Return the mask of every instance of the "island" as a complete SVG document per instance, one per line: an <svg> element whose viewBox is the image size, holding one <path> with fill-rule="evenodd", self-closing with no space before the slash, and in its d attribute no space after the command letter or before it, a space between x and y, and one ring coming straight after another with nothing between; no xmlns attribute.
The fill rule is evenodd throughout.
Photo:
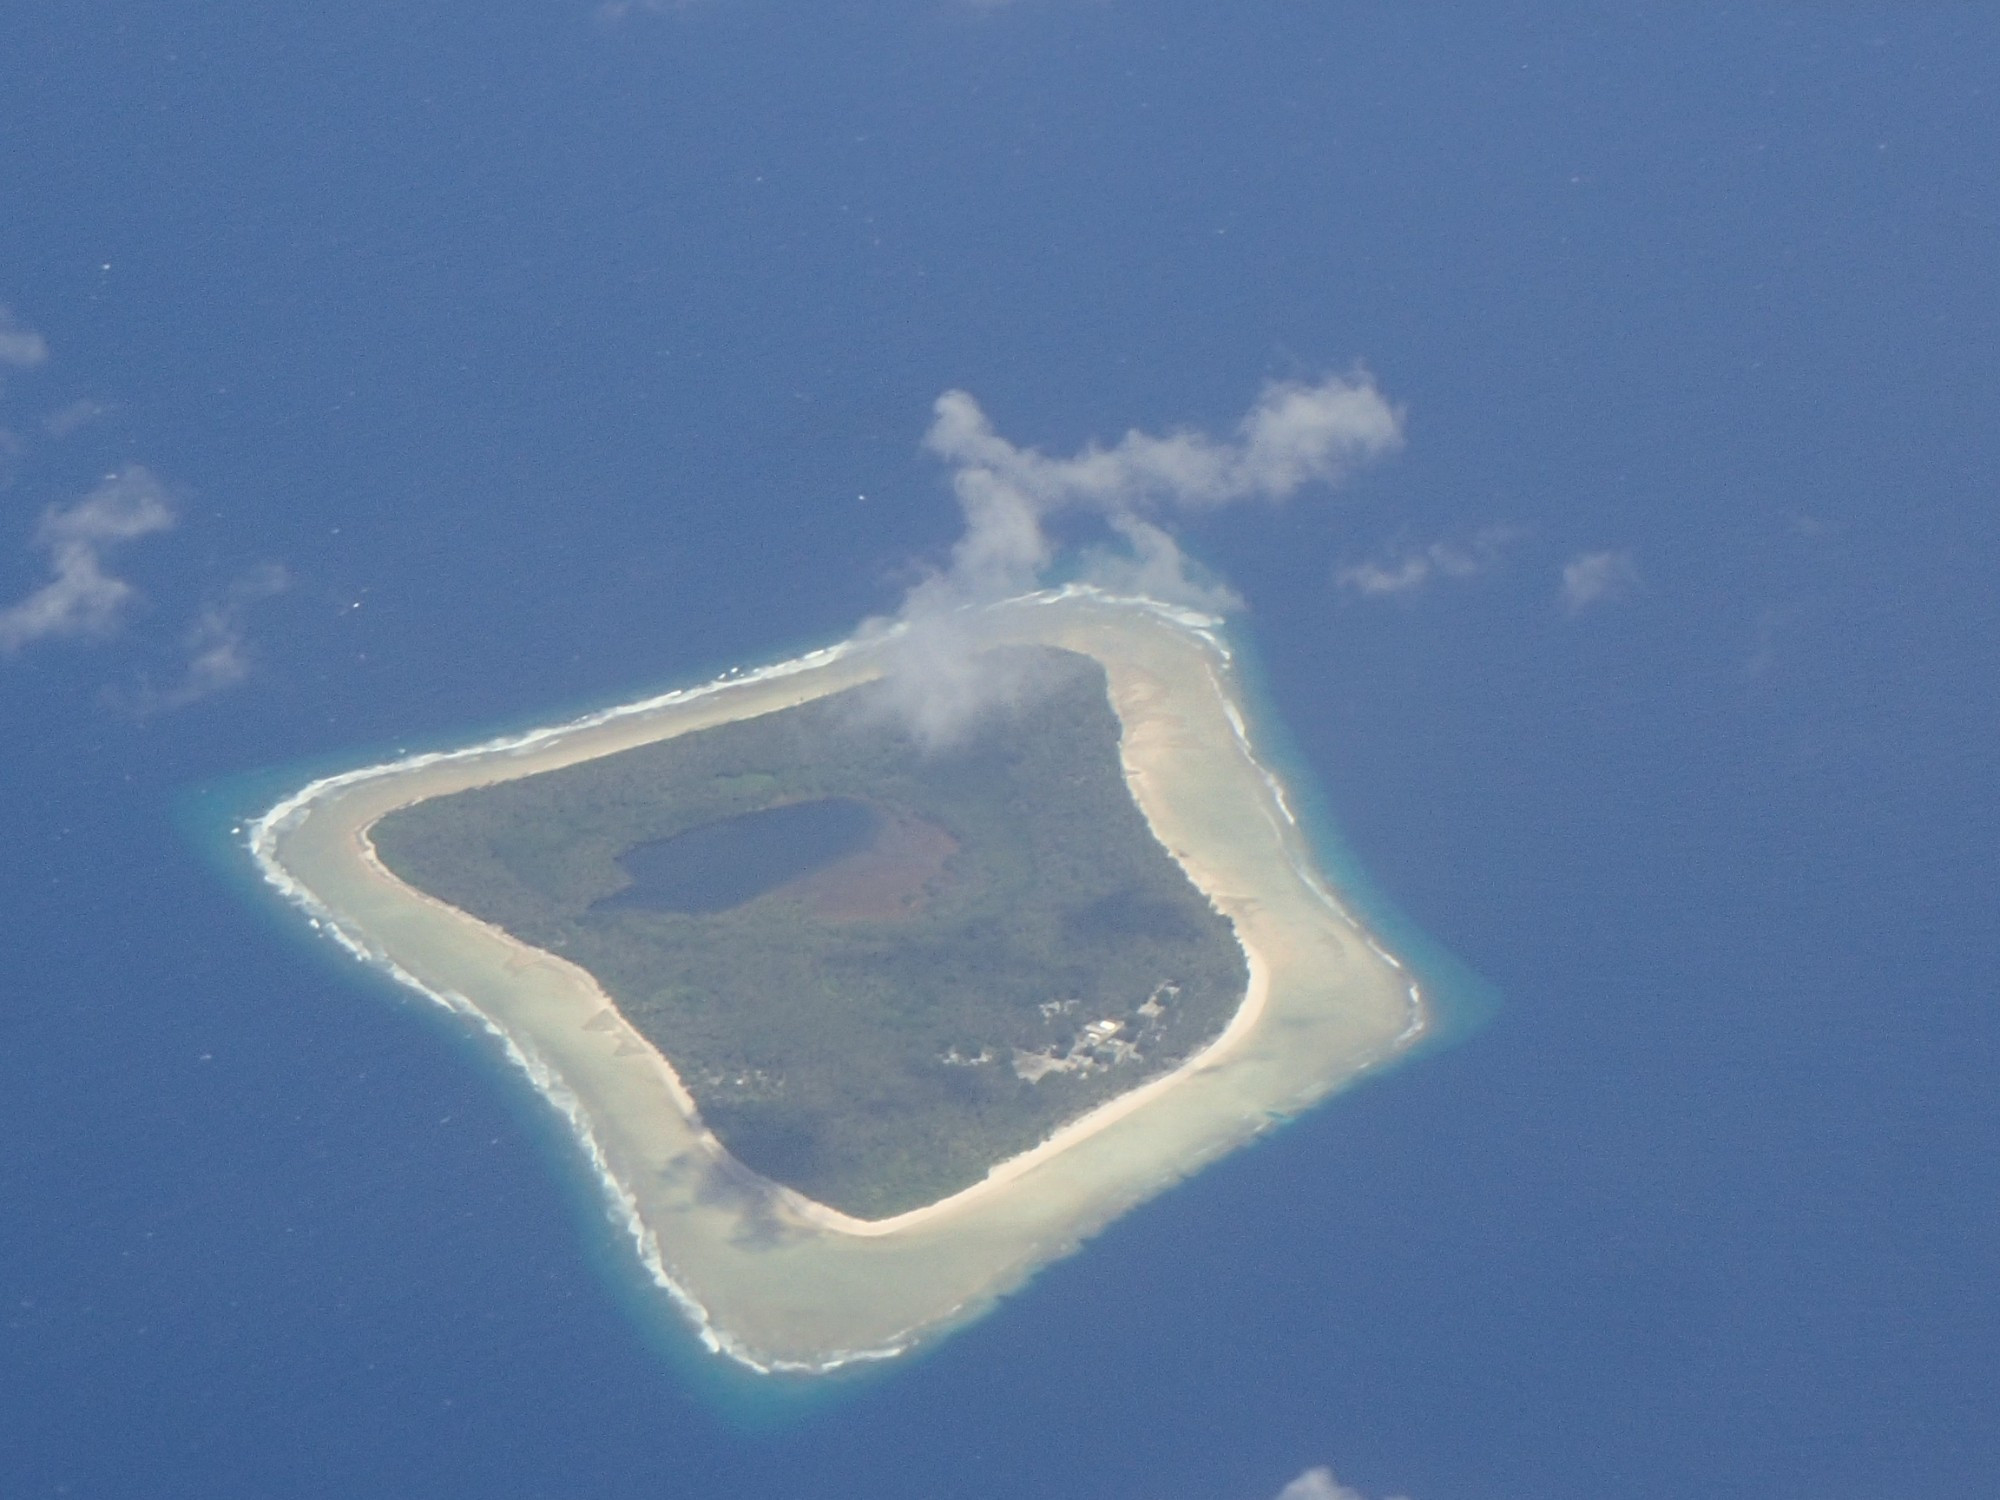
<svg viewBox="0 0 2000 1500"><path fill-rule="evenodd" d="M879 682L554 769L429 799L385 815L368 833L377 858L399 880L588 971L623 1018L669 1061L724 1149L753 1172L857 1218L880 1220L948 1198L1108 1099L1183 1063L1219 1035L1247 992L1248 968L1233 929L1155 839L1124 782L1104 669L1091 657L1051 648L1005 647L974 653L967 668L1015 688L948 741L934 743L903 720Z"/></svg>
<svg viewBox="0 0 2000 1500"><path fill-rule="evenodd" d="M649 1272L712 1349L760 1371L825 1371L894 1354L968 1320L1122 1212L1411 1046L1426 1028L1422 991L1346 908L1317 864L1281 784L1257 757L1220 620L1079 585L967 610L952 625L969 669L1010 686L952 737L918 734L896 708L908 625L874 630L810 655L462 750L421 754L312 781L249 825L246 840L266 879L347 951L484 1026L567 1122Z"/></svg>

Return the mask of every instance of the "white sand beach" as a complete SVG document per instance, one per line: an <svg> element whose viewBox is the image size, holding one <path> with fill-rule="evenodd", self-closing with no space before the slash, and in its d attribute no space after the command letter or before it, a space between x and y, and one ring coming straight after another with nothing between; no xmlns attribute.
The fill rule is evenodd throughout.
<svg viewBox="0 0 2000 1500"><path fill-rule="evenodd" d="M1121 753L1134 797L1159 839L1235 928L1250 963L1247 995L1221 1036L1182 1066L1109 1101L945 1200L881 1221L856 1220L747 1171L707 1131L669 1060L631 1027L588 973L397 881L374 857L367 830L393 808L806 702L879 676L882 647L858 640L786 663L461 751L415 756L317 781L282 801L247 830L265 877L354 955L487 1027L571 1126L650 1271L714 1349L758 1370L820 1371L895 1353L975 1315L1118 1215L1413 1043L1425 1025L1422 998L1402 968L1346 912L1318 870L1279 785L1254 756L1215 621L1152 603L1072 589L989 606L976 619L981 644L1049 644L1087 653L1105 666L1122 731Z"/></svg>

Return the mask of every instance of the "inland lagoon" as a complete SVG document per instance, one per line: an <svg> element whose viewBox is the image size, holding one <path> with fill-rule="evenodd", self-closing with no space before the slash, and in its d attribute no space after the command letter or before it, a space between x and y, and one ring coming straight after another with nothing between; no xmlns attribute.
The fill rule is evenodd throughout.
<svg viewBox="0 0 2000 1500"><path fill-rule="evenodd" d="M632 910L707 915L728 911L858 854L873 851L886 820L868 803L848 797L784 803L702 824L669 836L638 843L615 858L631 884L589 903L589 912Z"/></svg>

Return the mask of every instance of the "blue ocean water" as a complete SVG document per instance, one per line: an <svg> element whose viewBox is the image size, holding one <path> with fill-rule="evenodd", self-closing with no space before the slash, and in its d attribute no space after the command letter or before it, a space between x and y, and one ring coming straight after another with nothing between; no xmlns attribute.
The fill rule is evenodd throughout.
<svg viewBox="0 0 2000 1500"><path fill-rule="evenodd" d="M0 952L0 1494L969 1497L1263 1500L1320 1463L1370 1498L1985 1495L2000 1464L2000 1175L1995 638L2000 109L1989 79L2000 23L1977 7L1205 7L1104 2L596 5L555 0L286 8L99 1L12 6L0 23L0 300L48 352L0 336L0 610L50 578L37 520L130 463L156 474L179 521L101 554L133 588L106 634L47 634L0 655ZM1132 427L1228 430L1266 378L1316 378L1362 359L1406 414L1407 449L1334 492L1190 519L1188 543L1242 594L1260 701L1362 900L1482 1022L1137 1211L977 1326L915 1359L815 1389L776 1388L719 1367L655 1312L563 1138L481 1039L355 971L249 887L227 827L293 778L594 705L837 637L895 602L959 530L943 472L918 446L940 391L971 390L1007 437L1061 454ZM1424 582L1372 597L1342 575L1416 560Z"/></svg>

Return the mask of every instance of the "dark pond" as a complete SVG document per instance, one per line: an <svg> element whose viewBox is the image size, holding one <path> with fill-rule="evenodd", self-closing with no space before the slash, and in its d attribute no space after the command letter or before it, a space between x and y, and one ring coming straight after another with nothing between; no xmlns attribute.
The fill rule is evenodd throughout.
<svg viewBox="0 0 2000 1500"><path fill-rule="evenodd" d="M638 845L619 856L619 862L633 884L593 904L592 911L643 910L705 915L725 911L864 849L873 842L882 820L877 810L858 800L839 798L789 804L702 825L668 838Z"/></svg>

